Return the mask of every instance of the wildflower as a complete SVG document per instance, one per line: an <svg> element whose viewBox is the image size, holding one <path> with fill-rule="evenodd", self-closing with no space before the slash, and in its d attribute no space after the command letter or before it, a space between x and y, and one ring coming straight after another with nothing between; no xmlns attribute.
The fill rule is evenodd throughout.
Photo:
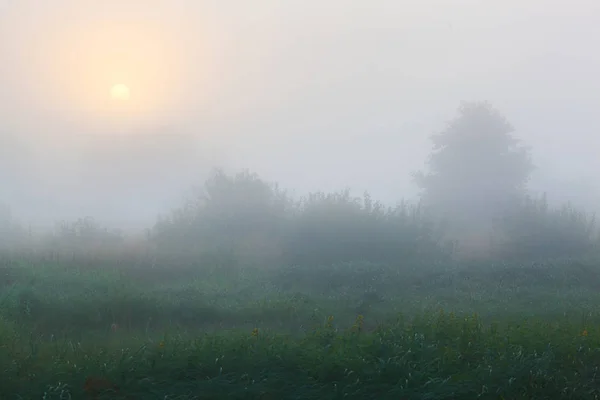
<svg viewBox="0 0 600 400"><path fill-rule="evenodd" d="M253 337L257 337L259 332L258 328L254 328L251 334Z"/></svg>
<svg viewBox="0 0 600 400"><path fill-rule="evenodd" d="M584 329L582 333L582 336L588 336L588 332L587 329Z"/></svg>
<svg viewBox="0 0 600 400"><path fill-rule="evenodd" d="M328 328L332 327L332 323L334 318L333 316L328 316L327 319L326 325Z"/></svg>
<svg viewBox="0 0 600 400"><path fill-rule="evenodd" d="M358 315L353 326L353 328L360 332L363 330L364 326L364 316L362 315Z"/></svg>

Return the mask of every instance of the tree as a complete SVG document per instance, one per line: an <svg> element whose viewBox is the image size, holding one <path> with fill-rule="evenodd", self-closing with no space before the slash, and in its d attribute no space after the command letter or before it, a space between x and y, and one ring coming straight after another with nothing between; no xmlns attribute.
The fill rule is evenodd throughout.
<svg viewBox="0 0 600 400"><path fill-rule="evenodd" d="M428 161L429 173L418 172L412 177L421 190L421 201L435 214L448 220L451 225L463 232L476 230L480 233L482 226L489 230L494 219L516 200L525 194L526 185L533 168L528 148L520 145L519 140L512 136L513 128L501 114L486 102L464 102L459 108L459 114L442 132L432 136L433 150Z"/></svg>

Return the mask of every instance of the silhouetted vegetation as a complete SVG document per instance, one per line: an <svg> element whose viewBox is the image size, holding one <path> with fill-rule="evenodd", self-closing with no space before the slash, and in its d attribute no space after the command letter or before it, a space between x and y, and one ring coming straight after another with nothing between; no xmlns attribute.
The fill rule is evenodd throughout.
<svg viewBox="0 0 600 400"><path fill-rule="evenodd" d="M276 184L270 183L247 171L233 175L217 170L179 207L160 218L145 237L127 241L121 232L106 229L89 217L70 222L60 222L51 235L34 237L11 217L8 207L0 213L0 238L5 248L30 241L38 248L75 252L82 249L87 251L127 246L180 262L226 266L245 265L272 267L295 265L329 265L352 262L393 265L438 262L475 257L480 260L535 259L576 256L595 252L598 243L597 232L592 216L567 204L559 209L549 209L545 198L535 199L527 194L526 185L532 166L529 153L512 134L514 129L501 114L487 103L463 103L457 116L442 133L432 136L434 147L428 163L431 171L414 174L415 182L422 190L421 202L413 204L403 201L394 206L381 204L366 193L361 197L353 196L349 190L333 193L314 193L296 199Z"/></svg>
<svg viewBox="0 0 600 400"><path fill-rule="evenodd" d="M465 103L460 106L458 117L451 121L443 132L432 136L433 150L428 162L429 172L416 172L413 177L415 182L421 190L422 201L437 217L448 221L451 235L462 241L465 246L482 248L488 245L481 239L491 233L492 221L510 210L526 193L526 185L533 167L528 149L522 146L512 134L514 129L506 119L488 103L483 102Z"/></svg>
<svg viewBox="0 0 600 400"><path fill-rule="evenodd" d="M590 215L583 211L574 209L571 205L567 204L559 208L550 208L545 195L539 198L526 197L517 205L504 214L497 222L498 233L493 256L515 260L550 259L566 257L580 257L598 250L599 238L594 215Z"/></svg>
<svg viewBox="0 0 600 400"><path fill-rule="evenodd" d="M0 203L0 249L5 250L20 245L27 236L27 230L14 218L8 205Z"/></svg>
<svg viewBox="0 0 600 400"><path fill-rule="evenodd" d="M152 240L161 251L193 253L204 259L210 256L232 262L289 265L330 264L355 261L390 264L447 259L451 254L451 246L444 244L441 232L422 207L402 203L394 208L385 207L365 194L363 198L352 197L349 191L328 194L316 192L296 202L276 185L268 184L257 176L246 172L231 176L218 170L184 207L172 212L170 216L161 219L153 229Z"/></svg>

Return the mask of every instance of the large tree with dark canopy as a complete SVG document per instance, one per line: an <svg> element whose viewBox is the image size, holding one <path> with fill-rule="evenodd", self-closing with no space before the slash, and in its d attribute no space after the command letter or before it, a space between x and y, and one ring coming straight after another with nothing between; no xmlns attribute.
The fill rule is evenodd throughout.
<svg viewBox="0 0 600 400"><path fill-rule="evenodd" d="M414 175L414 180L421 190L421 197L423 204L431 209L436 215L448 219L456 228L462 229L490 227L491 222L517 199L521 198L525 191L527 182L533 167L528 149L520 144L518 139L512 136L513 128L503 116L486 102L464 102L459 108L458 117L451 121L443 132L432 136L433 150L428 161L429 172L419 172Z"/></svg>

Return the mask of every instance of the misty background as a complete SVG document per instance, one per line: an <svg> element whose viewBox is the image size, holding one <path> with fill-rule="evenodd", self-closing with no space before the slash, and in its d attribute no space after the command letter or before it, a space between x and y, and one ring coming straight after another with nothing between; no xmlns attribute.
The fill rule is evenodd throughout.
<svg viewBox="0 0 600 400"><path fill-rule="evenodd" d="M515 126L514 135L530 147L536 169L528 186L533 193L547 192L549 201L559 204L568 201L587 210L597 211L600 198L597 175L600 121L594 114L600 104L599 55L594 49L600 33L600 4L594 1L553 2L541 1L369 1L255 1L251 3L227 1L66 1L0 0L0 198L24 224L51 226L55 221L91 215L106 225L135 229L152 225L159 214L179 205L188 188L205 180L214 166L233 173L246 168L301 195L317 190L334 191L349 187L356 195L366 191L386 204L418 197L410 173L422 168L431 149L430 135L444 129L462 100L487 100ZM110 86L121 81L130 85L135 98L129 110L117 109L107 100Z"/></svg>

